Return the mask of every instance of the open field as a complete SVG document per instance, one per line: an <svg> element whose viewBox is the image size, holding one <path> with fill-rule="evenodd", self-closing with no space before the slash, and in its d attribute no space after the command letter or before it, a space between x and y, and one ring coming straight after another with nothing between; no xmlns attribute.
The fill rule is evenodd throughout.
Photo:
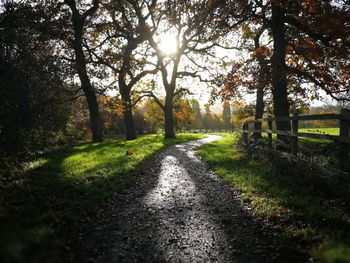
<svg viewBox="0 0 350 263"><path fill-rule="evenodd" d="M298 131L304 133L308 133L325 134L338 136L339 134L339 128L303 128L298 130ZM327 144L332 142L334 141L329 140L312 138L300 137L299 138L299 142L307 144L309 143L312 144L319 144L319 143L323 144ZM267 133L262 133L264 137L267 137ZM275 134L273 134L273 139L274 139L278 136Z"/></svg>
<svg viewBox="0 0 350 263"><path fill-rule="evenodd" d="M302 128L304 129L299 129L299 132L304 132L315 133L324 134L335 135L339 135L339 128Z"/></svg>
<svg viewBox="0 0 350 263"><path fill-rule="evenodd" d="M303 129L299 129L299 132L311 133L322 134L327 134L332 135L339 136L339 128L305 128ZM311 138L300 137L299 140L302 143L320 143L325 144L330 143L333 141L323 139L319 139Z"/></svg>

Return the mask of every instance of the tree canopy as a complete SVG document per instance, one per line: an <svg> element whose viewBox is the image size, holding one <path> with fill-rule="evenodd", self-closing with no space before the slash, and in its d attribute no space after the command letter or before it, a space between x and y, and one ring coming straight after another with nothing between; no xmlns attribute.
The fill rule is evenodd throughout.
<svg viewBox="0 0 350 263"><path fill-rule="evenodd" d="M109 2L96 0L88 1L65 0L43 4L35 1L5 2L1 9L0 25L1 29L1 117L2 147L10 151L9 147L14 141L18 142L17 152L30 142L37 139L37 145L46 145L43 134L56 133L54 142L73 140L91 134L94 142L102 140L103 134L124 133L127 139L132 140L142 131L140 124L147 120L147 110L157 105L164 116L155 118L164 123L159 123L149 130L164 129L165 137L174 137L177 129L188 127L199 127L209 119L208 108L202 106L219 98L223 101L224 109L220 115L226 128L231 125L232 117L228 106L233 102L243 102L254 93L256 97L254 118L261 118L268 109L273 109L274 116L286 116L293 112L308 108L311 102L328 96L336 100L349 101L349 33L350 10L348 1L287 0L217 1L178 1L132 0ZM72 136L69 131L78 131L82 122L85 126L84 131ZM290 129L288 122L279 122L279 129ZM210 95L200 100L195 95L202 92Z"/></svg>

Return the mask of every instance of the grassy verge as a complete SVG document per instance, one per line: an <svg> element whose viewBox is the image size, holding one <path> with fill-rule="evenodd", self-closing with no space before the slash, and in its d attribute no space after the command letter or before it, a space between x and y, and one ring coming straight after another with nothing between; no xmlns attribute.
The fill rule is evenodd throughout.
<svg viewBox="0 0 350 263"><path fill-rule="evenodd" d="M337 188L332 188L318 184L317 180L304 174L300 171L282 172L277 170L266 161L252 160L241 154L233 145L237 139L237 135L226 135L223 139L203 146L199 149L199 153L214 171L241 192L241 199L252 204L255 214L263 219L273 223L282 233L283 241L290 244L298 251L308 254L311 261L322 262L350 262L350 240L349 193L339 192Z"/></svg>
<svg viewBox="0 0 350 263"><path fill-rule="evenodd" d="M0 262L60 262L65 261L62 257L64 249L64 241L61 235L65 231L83 215L92 211L102 202L116 192L121 191L131 185L135 180L135 175L145 161L162 148L168 145L203 138L203 134L178 134L176 139L165 139L160 135L149 135L141 136L134 141L110 140L100 143L91 143L81 144L65 150L56 151L38 158L29 165L31 169L25 174L15 176L0 186L0 245L1 249Z"/></svg>

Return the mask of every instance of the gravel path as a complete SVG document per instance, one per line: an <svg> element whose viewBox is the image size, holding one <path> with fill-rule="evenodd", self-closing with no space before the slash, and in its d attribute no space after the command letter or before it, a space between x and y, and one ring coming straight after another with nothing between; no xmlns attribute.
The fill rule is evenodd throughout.
<svg viewBox="0 0 350 263"><path fill-rule="evenodd" d="M196 148L203 144L219 139L220 136L211 135L207 138L192 142L171 146L160 152L149 162L144 173L140 177L136 186L121 195L117 195L99 209L95 217L86 219L81 224L79 231L79 237L74 246L77 254L72 260L87 262L286 262L282 251L277 247L276 235L261 226L251 214L250 209L241 202L233 190L212 173L196 153Z"/></svg>

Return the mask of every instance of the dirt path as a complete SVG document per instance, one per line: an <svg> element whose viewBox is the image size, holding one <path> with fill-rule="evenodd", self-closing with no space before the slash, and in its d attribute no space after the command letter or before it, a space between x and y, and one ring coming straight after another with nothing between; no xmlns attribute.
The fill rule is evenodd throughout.
<svg viewBox="0 0 350 263"><path fill-rule="evenodd" d="M74 257L73 261L96 262L286 262L278 248L276 238L265 229L263 230L232 190L208 169L206 165L195 152L196 148L203 144L219 139L220 136L211 135L207 138L193 142L185 143L169 147L157 154L153 160L147 165L145 173L140 176L137 185L122 195L116 196L97 212L96 217L84 220L81 225L79 240L75 242L78 254Z"/></svg>

